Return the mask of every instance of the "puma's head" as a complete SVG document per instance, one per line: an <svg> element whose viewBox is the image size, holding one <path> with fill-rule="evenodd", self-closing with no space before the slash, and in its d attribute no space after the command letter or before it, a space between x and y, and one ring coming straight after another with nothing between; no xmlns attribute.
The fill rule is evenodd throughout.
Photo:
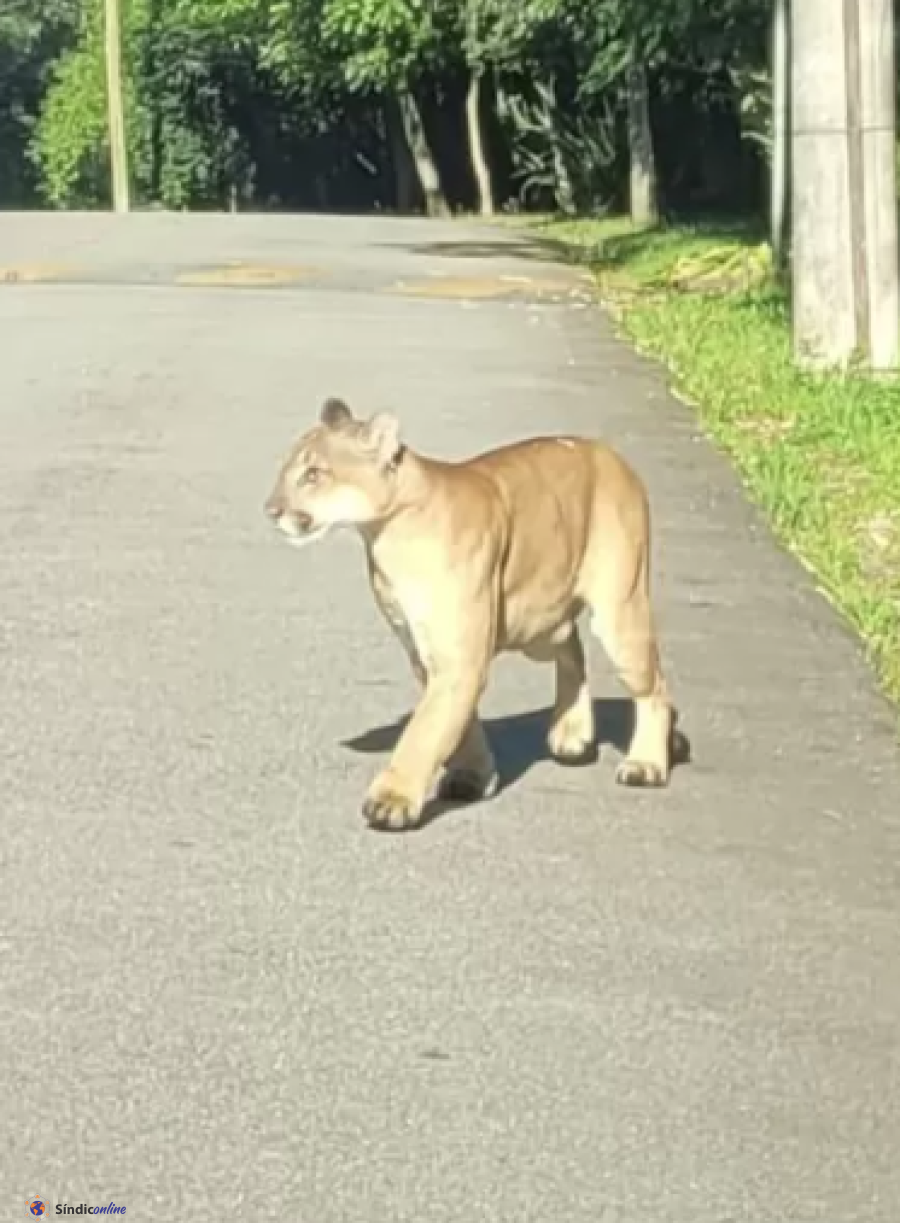
<svg viewBox="0 0 900 1223"><path fill-rule="evenodd" d="M403 449L398 422L394 417L380 412L367 421L357 420L343 401L328 398L321 410L319 423L301 435L283 465L265 505L265 513L293 544L301 545L319 539L334 527L360 527L376 523L389 513L394 498L396 469Z"/></svg>

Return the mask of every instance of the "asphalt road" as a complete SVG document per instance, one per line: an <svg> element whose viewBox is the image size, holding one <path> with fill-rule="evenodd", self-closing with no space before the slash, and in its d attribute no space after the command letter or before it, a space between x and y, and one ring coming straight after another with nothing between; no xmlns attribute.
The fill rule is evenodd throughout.
<svg viewBox="0 0 900 1223"><path fill-rule="evenodd" d="M0 1219L23 1217L31 1194L69 1205L119 1203L135 1221L272 1219L328 1223L893 1223L900 1215L900 754L857 647L797 564L778 549L657 368L621 347L571 271L542 264L513 236L463 224L311 218L5 217L0 234L0 660L4 698L0 742ZM406 837L369 832L359 814L361 796L415 694L402 655L371 605L359 547L349 538L296 554L278 540L261 511L278 460L327 394L345 395L359 411L397 410L413 446L453 456L521 435L561 429L603 433L633 459L650 486L657 524L657 580L666 663L696 757L661 795L616 788L613 745L588 769L561 769L542 753L551 673L512 659L498 664L484 712L508 783L494 802L451 814ZM591 652L606 739L621 739L624 705L601 655Z"/></svg>

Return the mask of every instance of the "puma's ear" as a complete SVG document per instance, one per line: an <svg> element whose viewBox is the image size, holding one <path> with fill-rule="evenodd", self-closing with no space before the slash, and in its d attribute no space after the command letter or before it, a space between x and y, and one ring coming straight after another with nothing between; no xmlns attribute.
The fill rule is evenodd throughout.
<svg viewBox="0 0 900 1223"><path fill-rule="evenodd" d="M386 467L395 462L403 446L399 422L396 417L388 413L378 413L369 420L365 430L366 442L375 453L380 464Z"/></svg>
<svg viewBox="0 0 900 1223"><path fill-rule="evenodd" d="M346 403L336 398L328 398L323 404L320 414L320 420L327 428L338 431L345 428L353 422L353 415Z"/></svg>

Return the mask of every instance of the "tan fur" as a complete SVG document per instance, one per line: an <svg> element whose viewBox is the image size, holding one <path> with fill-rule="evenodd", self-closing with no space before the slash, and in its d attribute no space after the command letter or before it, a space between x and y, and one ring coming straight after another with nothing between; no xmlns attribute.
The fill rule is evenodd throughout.
<svg viewBox="0 0 900 1223"><path fill-rule="evenodd" d="M565 762L584 758L594 746L593 712L577 618L585 610L623 685L634 699L636 716L630 749L616 772L620 784L661 787L668 782L676 738L675 717L661 669L650 603L650 522L645 487L621 457L599 442L576 437L530 438L456 463L427 458L402 445L397 420L385 414L360 422L341 401L328 400L319 423L299 439L284 464L266 503L266 513L293 543L305 543L336 527L354 527L363 537L375 600L404 647L423 692L385 770L373 781L362 808L370 825L398 829L418 824L428 794L442 767L447 769L441 792L447 797L478 799L495 791L497 770L477 712L493 658L507 650L556 666L556 699L547 741L553 755Z"/></svg>

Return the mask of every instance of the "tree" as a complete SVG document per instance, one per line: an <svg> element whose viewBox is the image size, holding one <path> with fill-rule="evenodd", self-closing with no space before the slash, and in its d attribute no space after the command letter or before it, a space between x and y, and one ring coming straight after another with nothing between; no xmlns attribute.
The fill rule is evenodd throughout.
<svg viewBox="0 0 900 1223"><path fill-rule="evenodd" d="M460 0L457 32L468 77L466 100L466 127L471 165L478 190L479 207L483 216L492 214L496 206L491 162L484 135L485 81L491 76L502 78L533 69L538 74L540 69L535 52L543 31L558 18L561 0L524 0L515 6L506 0Z"/></svg>
<svg viewBox="0 0 900 1223"><path fill-rule="evenodd" d="M698 0L523 0L514 6L506 0L129 0L123 4L122 85L128 155L135 200L177 207L239 207L243 201L331 208L358 190L362 208L395 201L403 211L424 206L431 215L446 215L449 195L466 197L474 185L478 208L486 216L501 205L597 212L627 195L636 218L652 219L659 207L655 195L700 160L680 134L693 117L717 107L715 90L756 97L767 90L764 42L756 34L768 21L769 0L724 0L714 9ZM30 140L45 197L58 206L95 206L109 201L110 153L104 77L103 0L15 0L18 26L37 9L42 39L67 2L84 11L39 83L40 121ZM0 17L0 67L3 59L9 0ZM674 126L674 138L656 150L654 133ZM755 119L747 112L741 118L748 132Z"/></svg>
<svg viewBox="0 0 900 1223"><path fill-rule="evenodd" d="M178 208L197 203L225 205L235 191L240 192L246 165L241 136L232 120L230 108L251 75L251 64L241 56L241 43L227 26L213 22L212 4L202 9L195 0L178 0L164 7L158 0L128 0L121 32L123 112L131 183L136 197ZM44 195L56 206L86 206L109 201L110 144L105 73L105 29L103 0L86 0L85 17L77 43L57 62L33 140L34 156L42 171Z"/></svg>
<svg viewBox="0 0 900 1223"><path fill-rule="evenodd" d="M80 0L6 0L0 7L0 78L3 94L0 110L0 164L3 168L0 184L0 201L20 206L33 200L37 185L34 165L27 155L40 109L55 63L77 39Z"/></svg>
<svg viewBox="0 0 900 1223"><path fill-rule="evenodd" d="M657 172L651 120L650 73L664 60L667 44L676 37L676 30L690 20L690 3L673 0L631 0L630 4L616 0L603 0L595 10L592 34L594 53L588 76L595 87L624 91L629 159L629 204L632 221L643 224L655 222L659 213L657 194Z"/></svg>
<svg viewBox="0 0 900 1223"><path fill-rule="evenodd" d="M646 68L638 52L637 43L627 74L628 142L630 160L629 191L630 214L633 222L645 225L656 223L659 215L657 192L657 175L651 122L649 81Z"/></svg>
<svg viewBox="0 0 900 1223"><path fill-rule="evenodd" d="M600 0L588 10L591 28L585 35L593 49L593 58L585 77L592 88L624 93L629 157L629 203L633 221L652 224L659 214L658 186L659 178L653 132L653 83L663 83L685 67L700 76L716 77L736 61L745 69L765 67L765 37L772 0L721 0L715 7L701 0Z"/></svg>
<svg viewBox="0 0 900 1223"><path fill-rule="evenodd" d="M379 93L387 99L386 118L397 142L398 127L411 154L428 215L447 216L449 208L435 157L431 148L416 90L427 68L440 63L442 6L418 0L323 0L321 19L322 39L327 50L341 63L344 83L353 91Z"/></svg>

